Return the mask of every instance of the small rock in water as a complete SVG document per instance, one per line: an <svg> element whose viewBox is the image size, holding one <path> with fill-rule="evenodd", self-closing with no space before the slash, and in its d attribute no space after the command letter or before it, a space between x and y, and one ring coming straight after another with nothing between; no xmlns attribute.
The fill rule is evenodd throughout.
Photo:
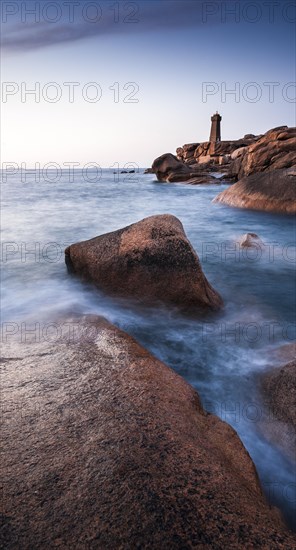
<svg viewBox="0 0 296 550"><path fill-rule="evenodd" d="M260 238L256 233L246 233L240 238L239 243L241 247L253 247L258 248L258 247L262 248L264 245L263 241Z"/></svg>

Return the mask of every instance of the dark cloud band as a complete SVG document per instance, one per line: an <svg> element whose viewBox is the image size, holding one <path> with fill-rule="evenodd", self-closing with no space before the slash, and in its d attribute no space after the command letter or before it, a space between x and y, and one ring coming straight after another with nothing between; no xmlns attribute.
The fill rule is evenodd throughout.
<svg viewBox="0 0 296 550"><path fill-rule="evenodd" d="M67 2L59 0L61 2L23 2L4 2L2 6L2 48L8 50L30 50L58 44L72 42L105 35L140 32L140 33L154 30L183 28L214 23L218 15L213 7L216 3L210 2L199 2L195 0L140 0L136 2L128 2L122 1L112 6L112 2ZM11 7L15 5L15 10Z"/></svg>

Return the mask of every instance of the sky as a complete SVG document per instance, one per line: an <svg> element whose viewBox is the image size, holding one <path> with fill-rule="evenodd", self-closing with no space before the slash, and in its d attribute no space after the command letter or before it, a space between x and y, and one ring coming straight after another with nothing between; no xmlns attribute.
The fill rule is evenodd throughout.
<svg viewBox="0 0 296 550"><path fill-rule="evenodd" d="M1 161L31 167L55 163L61 166L73 163L78 167L93 163L106 167L124 166L129 162L141 167L150 166L156 157L167 152L175 153L176 148L186 143L207 141L209 137L211 116L218 110L222 117L222 140L238 139L248 133L261 134L273 127L284 125L296 126L295 80L295 35L296 5L290 1L225 1L207 2L192 0L85 1L1 1Z"/></svg>

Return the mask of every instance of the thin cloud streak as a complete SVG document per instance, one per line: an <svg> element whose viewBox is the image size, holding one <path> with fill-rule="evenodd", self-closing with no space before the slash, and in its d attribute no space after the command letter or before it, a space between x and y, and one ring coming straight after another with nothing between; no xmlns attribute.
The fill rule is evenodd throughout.
<svg viewBox="0 0 296 550"><path fill-rule="evenodd" d="M142 1L132 3L139 6L139 12L136 16L140 21L133 23L124 22L114 23L114 15L110 9L110 3L103 11L102 17L97 23L85 21L81 15L72 24L63 17L58 23L43 21L37 23L27 22L14 25L9 24L2 26L2 49L9 51L21 51L43 48L59 44L75 42L105 35L124 34L136 32L144 33L157 30L181 29L204 25L211 25L217 23L217 17L212 16L208 22L203 22L202 3L191 0L165 0L161 2L150 2ZM101 7L105 5L100 1Z"/></svg>

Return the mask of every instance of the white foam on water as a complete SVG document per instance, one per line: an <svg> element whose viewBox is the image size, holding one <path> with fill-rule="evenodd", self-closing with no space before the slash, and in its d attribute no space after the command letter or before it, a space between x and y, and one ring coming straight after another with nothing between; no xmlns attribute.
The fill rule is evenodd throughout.
<svg viewBox="0 0 296 550"><path fill-rule="evenodd" d="M295 472L283 454L264 439L256 423L250 419L251 404L261 405L256 376L270 365L269 352L295 339L295 322L293 308L295 301L293 241L295 227L292 218L277 215L230 208L212 203L213 199L222 188L215 186L164 185L156 183L153 176L136 175L138 179L115 182L112 171L104 171L101 181L94 183L85 182L77 171L74 183L69 183L66 176L58 183L35 182L29 173L25 185L13 176L1 187L4 203L2 219L2 323L15 323L19 326L25 321L32 327L35 322L46 324L64 313L78 312L102 315L132 335L149 350L183 376L198 390L205 406L233 425L239 434L254 460L263 483L274 482L274 490L270 500L280 506L289 521L295 508L295 501L282 489L295 482ZM115 300L69 276L64 261L64 249L68 244L87 239L125 226L147 216L169 212L179 217L189 238L198 253L204 271L211 284L222 294L225 304L223 311L199 319L187 318L176 311L163 308L136 308L132 302ZM237 238L247 232L257 233L267 247L258 259L239 252L235 246Z"/></svg>

